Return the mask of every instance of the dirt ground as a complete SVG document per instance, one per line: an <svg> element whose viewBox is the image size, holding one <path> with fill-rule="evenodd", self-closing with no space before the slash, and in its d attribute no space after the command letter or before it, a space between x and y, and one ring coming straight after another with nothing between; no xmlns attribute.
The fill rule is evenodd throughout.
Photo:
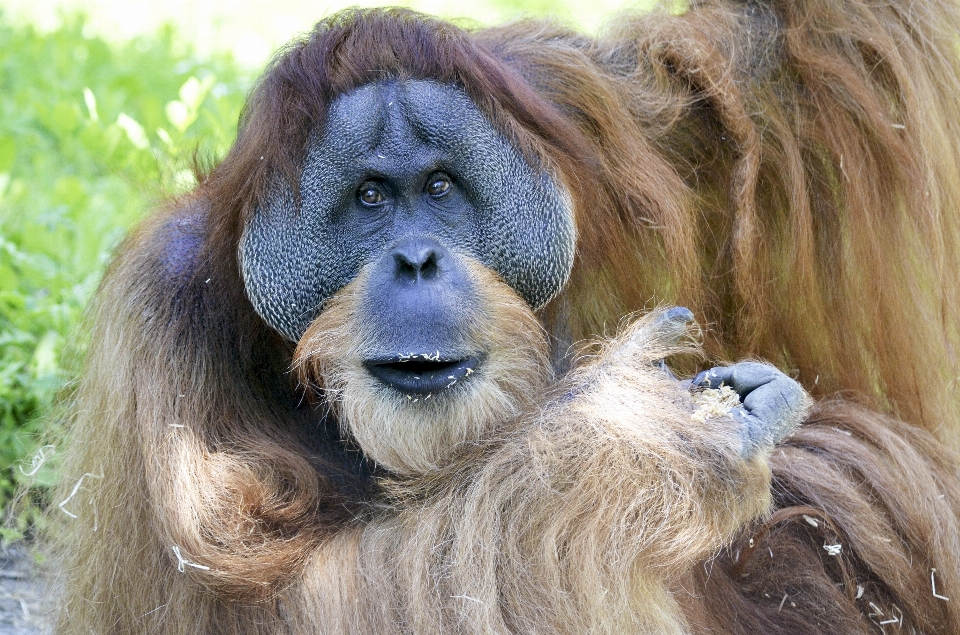
<svg viewBox="0 0 960 635"><path fill-rule="evenodd" d="M45 601L48 595L46 586L41 578L33 555L23 548L15 546L0 550L0 635L47 635L51 632L50 621L50 606Z"/></svg>

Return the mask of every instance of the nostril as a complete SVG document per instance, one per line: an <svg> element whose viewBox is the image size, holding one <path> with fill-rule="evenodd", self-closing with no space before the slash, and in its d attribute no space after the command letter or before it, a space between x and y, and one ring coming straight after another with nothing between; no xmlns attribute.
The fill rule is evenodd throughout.
<svg viewBox="0 0 960 635"><path fill-rule="evenodd" d="M420 273L423 279L429 280L433 278L437 275L439 269L438 264L439 259L438 254L432 250L420 268Z"/></svg>
<svg viewBox="0 0 960 635"><path fill-rule="evenodd" d="M403 279L416 280L419 274L419 266L412 262L403 254L395 254L394 258L397 264L397 273L399 277Z"/></svg>

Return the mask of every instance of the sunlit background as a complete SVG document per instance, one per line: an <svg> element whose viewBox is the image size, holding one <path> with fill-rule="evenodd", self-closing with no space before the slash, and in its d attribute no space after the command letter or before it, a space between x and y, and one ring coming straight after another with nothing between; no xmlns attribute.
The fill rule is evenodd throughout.
<svg viewBox="0 0 960 635"><path fill-rule="evenodd" d="M127 0L1 0L0 4L10 16L18 20L27 20L45 29L55 28L63 15L83 11L90 17L87 26L90 32L111 38L130 37L155 31L160 24L172 23L182 37L193 44L199 52L230 51L238 62L247 66L261 65L276 48L326 15L348 6L400 5L448 18L466 18L485 23L495 23L525 15L551 15L593 31L607 17L626 4L616 0L409 0L389 3L341 0L169 0L165 1Z"/></svg>

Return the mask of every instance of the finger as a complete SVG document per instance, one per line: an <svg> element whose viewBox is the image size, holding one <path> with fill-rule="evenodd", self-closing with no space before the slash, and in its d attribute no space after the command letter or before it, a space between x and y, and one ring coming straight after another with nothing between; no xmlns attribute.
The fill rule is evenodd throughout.
<svg viewBox="0 0 960 635"><path fill-rule="evenodd" d="M765 422L772 431L777 442L794 426L798 423L808 404L808 398L805 392L797 382L782 374L766 384L757 388L742 400L744 409L752 415Z"/></svg>
<svg viewBox="0 0 960 635"><path fill-rule="evenodd" d="M669 344L675 344L689 331L689 325L695 321L693 313L685 307L675 306L658 314L653 325L665 338ZM662 358L653 365L665 372L670 379L677 380L676 376L670 370Z"/></svg>
<svg viewBox="0 0 960 635"><path fill-rule="evenodd" d="M757 388L781 377L790 380L785 375L771 366L755 362L742 362L731 366L723 367L716 367L700 373L693 380L693 385L708 388L717 388L723 385L729 386L740 396L742 400Z"/></svg>
<svg viewBox="0 0 960 635"><path fill-rule="evenodd" d="M688 328L695 320L693 313L685 307L675 306L658 314L654 323L655 328L661 333L674 342L678 340L688 332Z"/></svg>

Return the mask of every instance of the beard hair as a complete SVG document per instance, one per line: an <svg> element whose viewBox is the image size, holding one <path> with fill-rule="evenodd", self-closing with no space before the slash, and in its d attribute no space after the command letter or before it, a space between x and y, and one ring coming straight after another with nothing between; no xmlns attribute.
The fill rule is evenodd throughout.
<svg viewBox="0 0 960 635"><path fill-rule="evenodd" d="M318 392L338 419L343 433L352 438L369 458L398 475L419 476L444 467L461 450L504 431L510 423L540 399L553 377L545 331L525 301L488 269L466 258L468 271L481 297L468 333L468 346L483 353L482 361L471 374L450 387L428 397L406 395L378 381L362 366L372 335L362 319L361 300L368 276L366 270L331 299L298 343L293 366L302 383Z"/></svg>

